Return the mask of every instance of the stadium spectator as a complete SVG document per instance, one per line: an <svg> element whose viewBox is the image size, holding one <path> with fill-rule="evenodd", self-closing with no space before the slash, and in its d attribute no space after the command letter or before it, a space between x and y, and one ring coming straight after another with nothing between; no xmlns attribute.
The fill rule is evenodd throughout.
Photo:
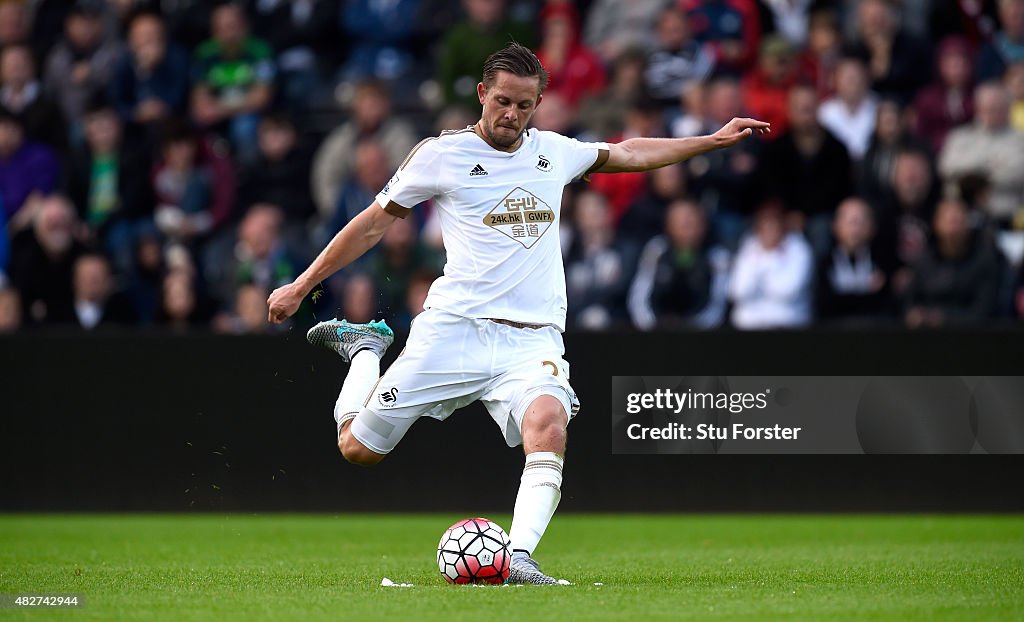
<svg viewBox="0 0 1024 622"><path fill-rule="evenodd" d="M670 204L666 212L664 234L651 239L643 248L628 294L628 309L634 326L642 330L716 327L722 322L725 313L728 264L728 253L720 247L709 245L707 221L701 208L695 201L688 199L677 199Z"/></svg>
<svg viewBox="0 0 1024 622"><path fill-rule="evenodd" d="M665 0L633 0L629 2L618 0L595 0L591 5L586 17L584 27L584 38L586 45L597 52L606 62L611 63L621 58L624 53L631 50L638 50L646 53L650 45L651 34L654 30L657 15L666 5Z"/></svg>
<svg viewBox="0 0 1024 622"><path fill-rule="evenodd" d="M860 162L868 150L877 117L877 102L875 96L870 92L867 69L863 62L856 58L849 57L841 60L835 68L835 96L822 102L818 111L818 117L821 124L843 143L854 162Z"/></svg>
<svg viewBox="0 0 1024 622"><path fill-rule="evenodd" d="M357 143L365 139L375 139L387 150L387 176L397 169L417 141L411 125L405 120L391 115L391 99L386 85L377 79L369 79L357 84L352 98L349 119L331 132L321 144L314 157L312 175L313 194L321 217L328 218L334 213L342 187L352 174Z"/></svg>
<svg viewBox="0 0 1024 622"><path fill-rule="evenodd" d="M29 41L31 16L25 3L17 1L0 2L0 49L5 49L10 46L27 44Z"/></svg>
<svg viewBox="0 0 1024 622"><path fill-rule="evenodd" d="M901 108L899 103L892 99L883 99L878 102L873 132L868 150L859 166L858 177L858 188L860 195L873 204L880 204L890 200L892 193L893 166L899 152L914 148L924 153L930 151L929 147L910 132L908 117Z"/></svg>
<svg viewBox="0 0 1024 622"><path fill-rule="evenodd" d="M26 134L29 138L43 143L58 151L62 151L67 144L65 120L57 103L44 92L35 70L35 62L28 47L21 45L14 45L0 50L0 106L19 118Z"/></svg>
<svg viewBox="0 0 1024 622"><path fill-rule="evenodd" d="M747 0L683 0L682 5L688 9L693 36L699 43L711 45L716 57L716 65L722 70L736 74L743 73L752 65L756 57L760 40L760 28L758 13L754 2Z"/></svg>
<svg viewBox="0 0 1024 622"><path fill-rule="evenodd" d="M810 242L818 254L825 252L829 245L832 215L840 202L851 193L852 179L850 158L845 147L816 120L817 96L814 87L799 85L790 92L789 101L790 130L777 139L766 144L761 157L761 165L758 170L762 195L766 198L776 197L781 198L787 210L795 210Z"/></svg>
<svg viewBox="0 0 1024 622"><path fill-rule="evenodd" d="M342 301L341 312L337 317L343 317L354 323L364 323L369 322L379 317L378 306L378 296L374 280L369 276L363 273L356 273L344 280L341 297Z"/></svg>
<svg viewBox="0 0 1024 622"><path fill-rule="evenodd" d="M975 122L971 125L959 127L950 133L939 158L939 169L946 181L956 181L970 174L985 175L990 183L989 200L983 207L990 217L1001 226L1009 226L1021 215L1024 202L1024 134L1014 129L1009 123L1009 95L1001 83L985 83L975 90Z"/></svg>
<svg viewBox="0 0 1024 622"><path fill-rule="evenodd" d="M407 331L411 325L412 320L424 311L424 305L430 286L440 274L421 269L411 276L405 298L405 308L402 315L396 321L396 325Z"/></svg>
<svg viewBox="0 0 1024 622"><path fill-rule="evenodd" d="M418 272L426 271L438 275L444 266L438 253L419 242L414 215L394 222L384 234L376 252L365 260L366 273L377 286L379 311L388 320L400 318L406 306L406 292L414 275Z"/></svg>
<svg viewBox="0 0 1024 622"><path fill-rule="evenodd" d="M155 225L169 241L191 244L205 237L225 222L231 214L235 193L233 169L229 158L184 123L173 123L165 128L159 160L153 170L152 183L156 202Z"/></svg>
<svg viewBox="0 0 1024 622"><path fill-rule="evenodd" d="M800 53L798 62L805 70L821 98L830 97L834 92L834 82L835 68L842 55L843 43L837 17L833 10L822 9L814 12L811 16L806 48Z"/></svg>
<svg viewBox="0 0 1024 622"><path fill-rule="evenodd" d="M116 291L110 264L106 257L97 253L85 253L76 259L73 270L73 305L69 321L86 330L90 330L112 326L125 326L137 323L137 318L134 310L124 295Z"/></svg>
<svg viewBox="0 0 1024 622"><path fill-rule="evenodd" d="M16 216L31 195L38 193L47 194L56 188L60 174L59 160L54 152L48 147L40 143L25 139L23 127L17 117L0 107L0 207L5 213L8 226L15 230L23 228L30 222L32 215L27 212L20 216Z"/></svg>
<svg viewBox="0 0 1024 622"><path fill-rule="evenodd" d="M906 297L905 325L910 328L930 328L981 321L994 315L1001 269L998 252L983 234L970 228L968 208L961 200L944 200L937 206L933 223L934 240L914 267Z"/></svg>
<svg viewBox="0 0 1024 622"><path fill-rule="evenodd" d="M605 87L605 73L602 61L596 54L582 44L579 33L579 15L571 4L549 4L544 8L541 18L541 40L537 55L549 74L549 81L545 93L545 99L553 94L561 95L571 111L575 109L584 96L601 93Z"/></svg>
<svg viewBox="0 0 1024 622"><path fill-rule="evenodd" d="M374 77L391 82L408 77L413 70L416 62L416 52L412 44L420 16L421 0L392 0L388 2L378 2L374 0L350 0L341 4L339 28L350 44L348 56L340 78L345 81L356 81Z"/></svg>
<svg viewBox="0 0 1024 622"><path fill-rule="evenodd" d="M918 92L913 105L916 134L928 142L934 153L939 153L949 132L954 128L967 123L973 118L974 112L971 59L971 51L966 40L961 37L951 37L941 43L938 50L937 67L938 79Z"/></svg>
<svg viewBox="0 0 1024 622"><path fill-rule="evenodd" d="M978 51L976 63L976 72L979 81L983 82L1000 78L1006 70L1007 66L1024 60L1024 0L999 0L998 7L1000 30Z"/></svg>
<svg viewBox="0 0 1024 622"><path fill-rule="evenodd" d="M265 42L250 35L246 15L241 5L229 3L216 7L211 17L211 39L200 45L194 54L191 105L192 118L203 128L210 128L227 135L241 160L247 162L253 160L258 152L258 117L272 102L276 71L270 48Z"/></svg>
<svg viewBox="0 0 1024 622"><path fill-rule="evenodd" d="M478 116L474 114L467 108L457 105L446 107L439 112L434 127L435 136L447 130L450 131L464 129L472 125L478 120Z"/></svg>
<svg viewBox="0 0 1024 622"><path fill-rule="evenodd" d="M179 2L159 2L160 13L166 26L167 38L176 43L184 50L193 51L204 42L209 35L211 14L222 2L204 2L200 0L183 0ZM152 8L152 3L148 0L118 0L123 4L131 5L119 10L119 21L126 26L130 23L133 17L147 8ZM126 27L121 30L128 31Z"/></svg>
<svg viewBox="0 0 1024 622"><path fill-rule="evenodd" d="M960 0L953 2L931 2L930 12L928 16L928 31L933 41L940 41L950 36L964 36L969 42L972 49L976 49L994 35L997 28L997 5L999 0Z"/></svg>
<svg viewBox="0 0 1024 622"><path fill-rule="evenodd" d="M607 196L612 206L614 221L617 223L629 206L639 198L645 188L647 174L642 172L627 172L614 174L604 173L591 175L591 187ZM622 134L610 138L609 142L618 142L635 137L652 137L665 136L664 117L661 106L652 100L644 98L635 102L625 113L625 125Z"/></svg>
<svg viewBox="0 0 1024 622"><path fill-rule="evenodd" d="M353 175L344 185L338 197L337 204L326 225L323 237L325 242L334 236L342 227L374 201L377 194L387 182L392 170L388 165L388 158L384 146L376 140L364 139L356 145Z"/></svg>
<svg viewBox="0 0 1024 622"><path fill-rule="evenodd" d="M87 102L106 89L115 64L121 53L121 45L115 38L105 36L102 9L91 5L74 5L65 19L64 35L55 45L47 58L44 74L44 90L59 103L64 117L71 122L69 130L78 139L81 134L81 121Z"/></svg>
<svg viewBox="0 0 1024 622"><path fill-rule="evenodd" d="M627 110L643 97L646 60L646 53L639 49L630 49L618 56L612 63L609 84L605 91L586 98L582 101L577 114L577 118L580 124L594 140L605 140L622 132L624 127L622 111ZM538 107L538 111L545 106Z"/></svg>
<svg viewBox="0 0 1024 622"><path fill-rule="evenodd" d="M286 236L292 246L299 247L308 244L307 226L310 219L316 212L309 183L309 172L312 156L301 142L292 118L283 113L270 113L261 120L259 130L259 153L255 160L242 170L239 199L242 205L264 203L277 206L285 216Z"/></svg>
<svg viewBox="0 0 1024 622"><path fill-rule="evenodd" d="M1010 120L1010 124L1019 132L1024 132L1024 61L1020 61L1009 66L1005 74L1004 82L1011 99Z"/></svg>
<svg viewBox="0 0 1024 622"><path fill-rule="evenodd" d="M235 299L235 291L240 285L253 284L267 291L271 291L283 283L290 282L297 273L298 263L282 239L284 216L279 207L266 204L256 204L249 208L237 228L236 242L227 255L217 256L217 248L210 249L206 264L206 273L211 293L222 308L230 306Z"/></svg>
<svg viewBox="0 0 1024 622"><path fill-rule="evenodd" d="M309 100L316 95L320 87L320 77L331 67L336 67L339 59L337 29L338 2L334 0L263 0L248 3L254 34L268 43L274 52L279 74L278 80L284 100L292 111L300 111L307 108Z"/></svg>
<svg viewBox="0 0 1024 622"><path fill-rule="evenodd" d="M688 184L685 165L681 163L660 168L650 172L647 187L643 195L633 202L620 220L616 229L616 234L619 239L639 247L664 230L666 208L675 200L683 198L686 194Z"/></svg>
<svg viewBox="0 0 1024 622"><path fill-rule="evenodd" d="M800 77L795 51L785 39L777 36L772 36L763 39L757 59L757 66L745 75L742 82L744 106L750 115L771 123L774 137L780 135L789 128L789 119L787 103L789 91L798 81Z"/></svg>
<svg viewBox="0 0 1024 622"><path fill-rule="evenodd" d="M22 305L20 296L17 290L7 287L0 286L0 334L9 334L18 332L22 323Z"/></svg>
<svg viewBox="0 0 1024 622"><path fill-rule="evenodd" d="M598 192L586 191L576 197L573 215L575 234L564 260L567 295L573 302L567 320L569 326L587 330L601 330L624 324L627 319L626 296L636 260L633 246L625 241L617 240L608 200Z"/></svg>
<svg viewBox="0 0 1024 622"><path fill-rule="evenodd" d="M165 270L163 246L156 232L149 232L142 235L136 242L134 271L127 280L126 293L142 324L148 325L154 322L157 316L161 302L162 283Z"/></svg>
<svg viewBox="0 0 1024 622"><path fill-rule="evenodd" d="M867 64L871 81L872 90L882 96L894 97L905 104L910 102L916 90L929 81L933 64L927 45L899 27L899 21L896 9L891 0L862 0L857 7L857 32L849 51L862 58Z"/></svg>
<svg viewBox="0 0 1024 622"><path fill-rule="evenodd" d="M734 250L748 225L751 211L756 200L756 173L762 144L756 141L746 141L729 150L711 152L689 159L686 164L688 172L689 190L711 219L713 236L716 242ZM735 117L743 116L743 99L739 85L733 78L721 77L713 82L708 88L706 119L705 125L698 129L698 134L708 134Z"/></svg>
<svg viewBox="0 0 1024 622"><path fill-rule="evenodd" d="M807 44L812 22L812 10L818 4L817 0L760 0L758 4L762 34L775 34L784 38L795 48L802 48Z"/></svg>
<svg viewBox="0 0 1024 622"><path fill-rule="evenodd" d="M79 217L102 243L114 262L115 269L122 274L130 274L135 242L141 231L152 229L153 200L148 153L124 142L122 123L115 110L103 100L90 102L84 117L85 145L74 151L68 162L63 183L63 189L77 209Z"/></svg>
<svg viewBox="0 0 1024 622"><path fill-rule="evenodd" d="M536 112L531 120L531 126L539 130L554 131L566 136L576 137L582 133L576 125L575 111L559 92L544 93L543 105L537 107Z"/></svg>
<svg viewBox="0 0 1024 622"><path fill-rule="evenodd" d="M75 9L86 9L94 12L105 20L113 11L108 5L116 3L101 0L36 0L28 4L31 8L31 30L30 39L34 57L40 62L42 66L60 40L64 36L67 19L70 13ZM117 35L112 30L111 36Z"/></svg>
<svg viewBox="0 0 1024 622"><path fill-rule="evenodd" d="M128 28L127 47L116 65L109 89L111 100L124 122L132 126L148 127L150 135L154 134L154 127L176 114L184 112L188 91L188 59L186 53L176 45L168 41L164 21L158 14L142 13L132 19Z"/></svg>
<svg viewBox="0 0 1024 622"><path fill-rule="evenodd" d="M843 201L838 208L833 224L835 243L830 253L821 259L817 270L818 284L815 298L818 318L823 321L849 327L864 326L891 318L895 310L888 285L893 266L875 248L876 237L873 210L863 199L852 197Z"/></svg>
<svg viewBox="0 0 1024 622"><path fill-rule="evenodd" d="M269 332L272 325L268 324L266 320L268 310L266 302L269 293L255 285L247 284L239 287L236 292L232 310L228 313L220 313L213 318L213 326L217 332L239 335L248 334L263 334Z"/></svg>
<svg viewBox="0 0 1024 622"><path fill-rule="evenodd" d="M157 321L161 326L176 332L184 332L207 327L211 317L211 306L201 297L196 285L196 277L190 270L179 268L171 270L163 277L159 310L157 314Z"/></svg>
<svg viewBox="0 0 1024 622"><path fill-rule="evenodd" d="M898 267L892 281L893 291L902 296L909 281L909 268L920 259L927 245L931 221L938 198L938 188L928 155L919 149L907 148L897 152L892 167L891 186L880 202L878 215L879 247L884 252L891 252Z"/></svg>
<svg viewBox="0 0 1024 622"><path fill-rule="evenodd" d="M747 237L741 245L733 264L729 288L729 296L733 304L731 319L733 325L741 329L761 329L798 328L807 326L812 321L812 295L814 262L811 248L800 233L786 231L782 206L769 202L758 209L754 217L753 234Z"/></svg>
<svg viewBox="0 0 1024 622"><path fill-rule="evenodd" d="M507 18L505 0L463 0L462 4L467 17L454 25L445 32L440 47L437 69L437 75L444 93L444 101L448 104L460 104L476 111L479 107L476 86L479 81L479 69L490 54L504 46L510 39L532 48L536 39L533 27Z"/></svg>
<svg viewBox="0 0 1024 622"><path fill-rule="evenodd" d="M685 85L691 82L699 82L704 80L713 72L715 59L713 51L707 46L699 44L692 38L687 14L677 6L669 6L659 13L655 30L656 44L648 59L645 80L648 93L666 107L675 105L681 97Z"/></svg>
<svg viewBox="0 0 1024 622"><path fill-rule="evenodd" d="M21 296L24 318L33 323L41 324L60 320L61 314L72 306L72 271L75 260L83 251L83 247L75 238L74 234L77 223L73 206L65 198L58 195L50 195L38 200L38 204L31 211L34 215L32 227L21 231L14 236L11 244L10 275L11 283Z"/></svg>
<svg viewBox="0 0 1024 622"><path fill-rule="evenodd" d="M707 123L707 90L705 82L694 81L684 85L679 102L680 106L680 114L673 119L670 124L670 136L675 137L686 137L699 135Z"/></svg>

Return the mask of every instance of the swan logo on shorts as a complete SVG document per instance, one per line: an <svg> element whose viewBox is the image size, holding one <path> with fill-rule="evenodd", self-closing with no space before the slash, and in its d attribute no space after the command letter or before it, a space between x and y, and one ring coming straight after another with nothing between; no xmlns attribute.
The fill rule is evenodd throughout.
<svg viewBox="0 0 1024 622"><path fill-rule="evenodd" d="M532 193L520 187L516 187L497 204L483 219L484 224L500 232L529 249L539 240L555 221L555 214L548 204Z"/></svg>
<svg viewBox="0 0 1024 622"><path fill-rule="evenodd" d="M381 407L388 408L395 406L399 392L396 386L385 391L378 393L377 398Z"/></svg>

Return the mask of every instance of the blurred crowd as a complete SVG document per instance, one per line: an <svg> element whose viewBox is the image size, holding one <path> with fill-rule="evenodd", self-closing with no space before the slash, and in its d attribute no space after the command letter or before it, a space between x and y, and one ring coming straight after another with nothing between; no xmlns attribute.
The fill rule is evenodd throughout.
<svg viewBox="0 0 1024 622"><path fill-rule="evenodd" d="M599 174L566 189L561 224L571 330L847 327L987 325L1024 316L1024 0L256 0L228 3L193 0L0 0L0 332L134 326L241 333L266 333L266 295L299 274L329 239L370 202L420 138L473 124L480 113L475 91L484 58L513 39L534 49L552 76L532 125L585 140L616 142L636 136L686 137L711 133L736 115L771 121L772 135L649 173ZM316 289L293 321L300 326L335 316L359 322L383 316L398 329L407 328L445 262L437 215L428 202L389 229L378 248Z"/></svg>

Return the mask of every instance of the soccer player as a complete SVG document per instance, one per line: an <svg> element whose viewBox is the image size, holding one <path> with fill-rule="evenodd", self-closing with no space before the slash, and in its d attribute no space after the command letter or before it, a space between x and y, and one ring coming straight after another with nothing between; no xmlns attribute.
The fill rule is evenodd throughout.
<svg viewBox="0 0 1024 622"><path fill-rule="evenodd" d="M558 231L563 186L594 172L644 171L669 165L712 150L728 147L751 135L770 131L767 122L735 118L711 136L672 139L634 138L615 144L580 142L552 132L527 129L544 91L548 76L535 54L515 42L487 58L477 92L484 111L476 125L427 139L416 146L369 207L352 219L294 282L273 291L268 300L270 321L278 324L294 313L314 286L373 247L396 218L405 218L415 205L432 198L438 210L448 259L443 275L432 284L422 312L413 323L405 350L380 377L380 359L395 337L383 321L363 325L334 320L315 325L306 337L335 351L351 364L335 407L339 449L348 462L375 465L391 452L416 420L424 415L444 420L457 409L481 400L511 446L522 444L526 457L510 533L514 551L509 582L551 584L558 582L541 572L532 556L559 502L568 423L580 407L569 381L569 364L563 359L567 298Z"/></svg>

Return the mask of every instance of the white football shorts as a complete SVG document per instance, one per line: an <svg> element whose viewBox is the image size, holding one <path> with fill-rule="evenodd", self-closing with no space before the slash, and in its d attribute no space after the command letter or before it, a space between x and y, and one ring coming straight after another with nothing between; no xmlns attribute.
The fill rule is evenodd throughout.
<svg viewBox="0 0 1024 622"><path fill-rule="evenodd" d="M406 347L377 383L350 428L355 438L374 452L386 454L393 450L414 422L425 415L443 421L456 410L480 399L503 434L509 447L522 444L521 425L527 408L538 396L549 395L560 401L570 420L579 410L579 402L569 383L569 364L563 359L564 347L561 334L553 327L519 328L484 319L465 318L437 309L428 309L414 319Z"/></svg>

